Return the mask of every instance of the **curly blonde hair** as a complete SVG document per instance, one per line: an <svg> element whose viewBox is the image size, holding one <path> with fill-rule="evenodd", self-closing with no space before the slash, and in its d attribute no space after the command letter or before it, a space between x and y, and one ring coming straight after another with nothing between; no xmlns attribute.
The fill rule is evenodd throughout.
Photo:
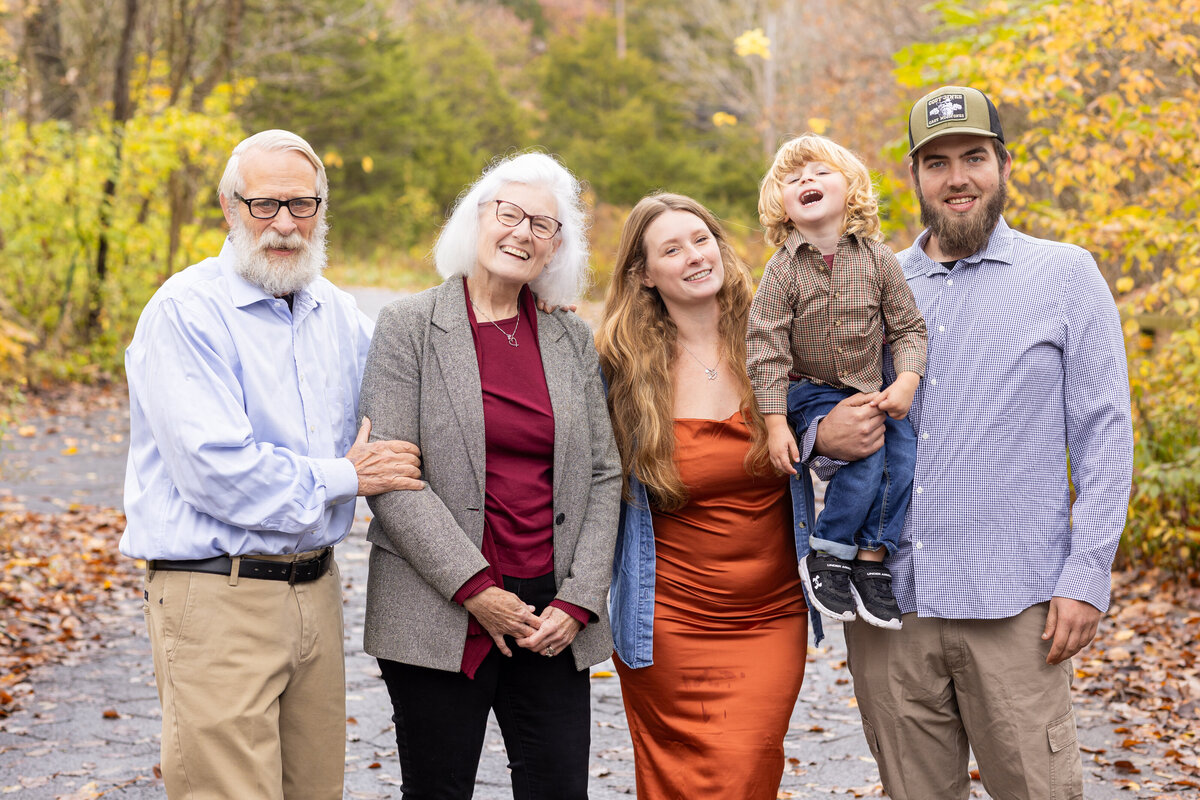
<svg viewBox="0 0 1200 800"><path fill-rule="evenodd" d="M843 233L852 233L871 240L882 241L878 212L878 194L865 163L851 150L823 136L807 133L782 144L761 183L758 207L760 223L765 231L764 237L768 244L775 247L781 246L794 227L786 212L783 199L784 181L788 175L810 163L819 161L837 170L846 178L848 185Z"/></svg>
<svg viewBox="0 0 1200 800"><path fill-rule="evenodd" d="M720 308L719 335L723 357L731 364L744 365L746 360L745 333L754 284L748 266L734 252L717 218L697 201L682 195L662 193L644 197L632 210L622 230L614 269L606 297L603 321L596 335L596 345L609 386L608 403L625 476L634 473L647 489L653 506L667 512L685 506L689 496L674 460L674 384L670 370L676 355L677 329L656 288L645 287L646 253L644 238L647 227L664 212L675 210L694 214L705 223L718 245L724 268L724 282L716 297ZM735 370L740 380L741 409L752 435L752 446L745 463L751 474L770 474L765 425L745 370ZM626 476L623 489L626 501L632 501Z"/></svg>

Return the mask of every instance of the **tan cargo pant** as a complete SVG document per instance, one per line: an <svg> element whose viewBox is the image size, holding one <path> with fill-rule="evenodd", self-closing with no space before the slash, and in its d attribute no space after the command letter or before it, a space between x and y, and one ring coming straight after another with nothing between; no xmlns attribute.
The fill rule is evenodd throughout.
<svg viewBox="0 0 1200 800"><path fill-rule="evenodd" d="M848 658L867 742L878 764L885 792L895 800L965 800L969 794L968 747L974 752L984 787L997 800L1074 800L1082 798L1082 767L1070 697L1073 670L1070 660L1051 666L1044 663L1051 643L1041 639L1048 611L1048 602L1031 607L1015 617L997 620L949 620L903 615L903 630L890 632L861 622L845 623Z"/></svg>
<svg viewBox="0 0 1200 800"><path fill-rule="evenodd" d="M166 570L146 573L145 610L163 718L161 769L170 800L228 800L233 797L260 800L341 800L343 793L346 723L341 580L335 563L320 579L299 583ZM313 552L272 558L274 561L310 558Z"/></svg>

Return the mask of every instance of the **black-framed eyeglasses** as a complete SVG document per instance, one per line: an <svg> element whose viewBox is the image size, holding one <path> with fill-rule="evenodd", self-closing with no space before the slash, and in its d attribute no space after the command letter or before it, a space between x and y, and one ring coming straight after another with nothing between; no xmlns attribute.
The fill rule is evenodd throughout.
<svg viewBox="0 0 1200 800"><path fill-rule="evenodd" d="M316 214L322 201L320 197L299 197L286 200L281 200L270 198L245 198L235 192L234 198L246 204L252 217L259 219L272 219L277 215L281 207L287 207L291 216L298 219L311 218Z"/></svg>
<svg viewBox="0 0 1200 800"><path fill-rule="evenodd" d="M495 211L497 220L502 224L508 227L516 227L527 218L530 220L530 228L533 235L540 239L547 240L553 238L562 227L562 223L555 218L545 215L530 215L514 203L498 199L493 201L496 205Z"/></svg>

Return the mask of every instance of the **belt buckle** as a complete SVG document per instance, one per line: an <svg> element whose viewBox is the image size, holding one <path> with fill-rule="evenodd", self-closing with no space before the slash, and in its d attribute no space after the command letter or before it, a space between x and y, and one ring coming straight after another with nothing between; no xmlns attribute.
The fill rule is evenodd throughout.
<svg viewBox="0 0 1200 800"><path fill-rule="evenodd" d="M289 586L293 586L295 582L297 573L296 566L298 562L295 561L291 562L287 562L288 576L288 582Z"/></svg>

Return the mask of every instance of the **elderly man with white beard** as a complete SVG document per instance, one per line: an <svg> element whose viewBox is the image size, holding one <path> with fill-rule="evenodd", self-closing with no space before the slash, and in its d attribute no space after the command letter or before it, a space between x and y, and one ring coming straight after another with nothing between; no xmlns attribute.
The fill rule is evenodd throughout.
<svg viewBox="0 0 1200 800"><path fill-rule="evenodd" d="M120 552L147 562L143 599L163 717L161 769L169 798L342 798L345 716L342 600L333 548L351 529L356 497L421 487L418 453L413 444L369 440L370 420L356 432L358 393L373 326L350 297L323 278L328 185L323 164L306 141L287 131L271 130L253 135L235 147L220 184L219 199L231 232L220 253L170 277L147 304L125 357L130 397L131 437L124 498L128 522Z"/></svg>

